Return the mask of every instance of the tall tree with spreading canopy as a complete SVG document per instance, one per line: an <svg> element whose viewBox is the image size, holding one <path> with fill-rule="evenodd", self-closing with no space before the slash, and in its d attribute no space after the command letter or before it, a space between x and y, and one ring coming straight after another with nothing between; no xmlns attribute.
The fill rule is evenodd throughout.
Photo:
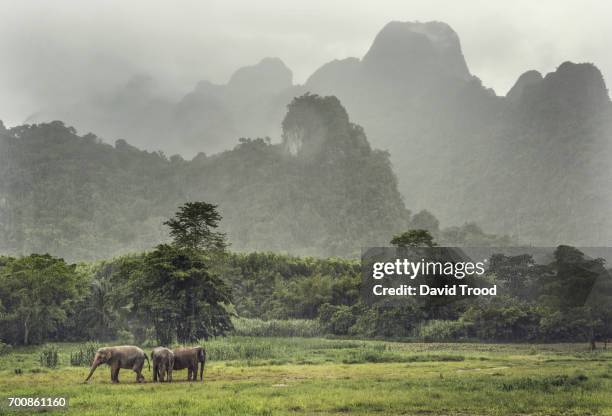
<svg viewBox="0 0 612 416"><path fill-rule="evenodd" d="M73 264L67 264L64 260L47 255L33 254L29 256L16 259L8 258L0 258L0 312L6 311L0 314L0 325L2 329L2 338L12 343L27 345L45 340L65 322L74 302L82 295L86 285L84 278L77 270L77 266Z"/></svg>
<svg viewBox="0 0 612 416"><path fill-rule="evenodd" d="M222 217L217 211L215 205L204 202L188 202L180 208L174 217L164 223L170 227L170 233L173 238L173 244L162 244L144 257L142 267L133 274L132 292L137 294L134 303L135 311L151 320L155 330L158 342L162 345L170 345L175 338L181 343L194 342L201 338L222 335L233 328L227 307L231 302L231 288L213 270L212 265L216 256L223 252L226 246L225 235L214 230L218 225Z"/></svg>

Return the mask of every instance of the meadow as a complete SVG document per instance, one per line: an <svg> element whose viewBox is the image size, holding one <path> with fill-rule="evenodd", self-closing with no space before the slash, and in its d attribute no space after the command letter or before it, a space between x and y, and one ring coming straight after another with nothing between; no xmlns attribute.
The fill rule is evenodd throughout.
<svg viewBox="0 0 612 416"><path fill-rule="evenodd" d="M497 415L579 415L612 414L612 351L600 349L590 353L586 344L508 344L418 343L348 340L319 338L231 336L204 342L209 358L204 373L204 382L186 383L186 371L175 371L175 383L152 383L150 370L145 370L146 384L136 384L133 371L121 370L119 386L110 384L108 368L100 367L89 384L82 384L88 368L70 365L70 354L80 349L80 344L63 343L54 345L59 352L58 364L54 369L42 366L39 359L44 346L11 349L0 355L0 414L27 414L35 412L7 408L7 397L66 397L70 401L67 409L50 411L46 414L85 415L203 415L362 414L405 415L410 414ZM142 348L149 354L151 347Z"/></svg>

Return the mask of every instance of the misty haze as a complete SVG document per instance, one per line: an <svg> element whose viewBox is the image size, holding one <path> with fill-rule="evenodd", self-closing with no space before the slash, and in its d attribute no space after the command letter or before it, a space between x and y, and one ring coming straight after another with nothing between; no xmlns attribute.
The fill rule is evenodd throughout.
<svg viewBox="0 0 612 416"><path fill-rule="evenodd" d="M608 88L612 78L612 3L601 0L380 0L288 1L0 0L0 414L149 415L612 415L612 169L612 104Z"/></svg>
<svg viewBox="0 0 612 416"><path fill-rule="evenodd" d="M396 231L408 228L426 228L442 243L456 245L607 245L612 241L611 206L612 106L598 62L573 62L561 55L554 64L540 60L538 66L552 65L542 73L525 64L510 85L500 59L497 73L491 72L486 53L498 53L484 45L478 53L464 53L461 33L420 5L414 13L433 16L432 22L404 21L406 11L382 25L368 40L360 33L357 42L333 49L338 55L312 69L296 56L307 55L321 35L314 35L306 42L291 40L291 58L299 63L300 82L282 56L267 56L268 45L244 51L251 64L230 70L234 58L219 63L220 50L209 47L213 40L226 51L244 44L233 33L223 43L224 30L215 24L202 29L211 63L196 69L182 61L171 69L170 45L162 39L165 32L173 41L181 33L187 49L198 30L161 25L156 33L145 23L136 39L145 47L126 60L130 51L112 50L99 42L100 36L91 32L92 45L101 44L100 54L89 48L85 55L94 66L74 75L67 65L82 65L73 56L87 44L59 29L63 50L45 50L37 31L29 44L14 26L5 27L4 56L19 58L5 67L4 79L26 80L15 75L20 63L35 62L30 54L36 50L51 65L22 69L30 77L21 94L11 84L2 106L13 120L20 116L24 123L0 126L0 250L8 253L49 252L75 259L99 258L151 247L164 238L163 221L185 200L205 200L217 204L224 219L222 226L234 250L279 250L296 254L357 256L362 245L385 245ZM91 10L68 9L67 3L40 22L41 32L80 14L90 17ZM339 17L337 32L324 25L325 41L339 46L351 31ZM501 21L478 36L502 39L509 51L518 40L499 37L512 21ZM504 94L487 86L472 68L470 56L478 63ZM202 78L191 87L185 85L194 72L215 72L215 82ZM559 45L556 51L581 56L575 40L567 37L567 49ZM132 63L140 57L148 63L157 44L152 71ZM487 16L491 9L469 3L476 16ZM234 12L211 4L211 15ZM85 31L86 18L78 21L74 34ZM117 20L101 10L101 23ZM347 57L349 51L360 52L356 44L367 45L362 53ZM183 15L172 10L169 22ZM252 35L259 39L262 28L256 27ZM192 3L193 10L208 11ZM601 54L604 66L609 56Z"/></svg>

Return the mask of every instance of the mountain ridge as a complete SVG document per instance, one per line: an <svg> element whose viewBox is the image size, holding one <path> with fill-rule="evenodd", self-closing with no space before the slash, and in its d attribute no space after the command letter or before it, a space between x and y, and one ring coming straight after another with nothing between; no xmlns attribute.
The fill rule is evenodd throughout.
<svg viewBox="0 0 612 416"><path fill-rule="evenodd" d="M612 232L601 233L602 224L607 227L611 204L597 195L612 176L604 158L609 152L612 134L610 100L603 76L594 64L563 63L545 75L530 70L521 75L506 96L499 96L470 72L462 52L459 37L447 24L439 22L390 22L378 34L364 57L335 60L322 65L301 85L292 85L290 70L277 58L266 58L258 64L238 69L225 85L216 85L204 80L175 104L147 98L151 87L138 96L136 88L127 89L136 97L127 96L125 105L120 99L109 117L101 117L104 128L122 127L142 139L134 140L127 134L116 134L110 137L127 137L139 147L143 141L165 149L188 150L187 154L220 152L240 137L271 137L274 144L283 140L280 122L291 99L307 92L338 97L352 118L362 125L373 147L389 150L402 195L411 210L432 210L444 225L475 221L494 233L520 235L525 244L549 245L559 241L581 245L612 244ZM269 73L261 68L268 65L272 68ZM134 116L124 121L125 113Z"/></svg>

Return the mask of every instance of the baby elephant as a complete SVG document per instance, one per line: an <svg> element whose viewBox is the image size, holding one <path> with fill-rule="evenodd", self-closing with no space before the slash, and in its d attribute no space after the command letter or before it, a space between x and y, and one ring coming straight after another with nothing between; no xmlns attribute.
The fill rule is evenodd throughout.
<svg viewBox="0 0 612 416"><path fill-rule="evenodd" d="M168 382L172 382L172 373L174 365L174 353L170 349L163 347L157 347L152 351L151 355L151 359L153 363L153 381L157 382L159 377L159 381L163 382L166 377Z"/></svg>
<svg viewBox="0 0 612 416"><path fill-rule="evenodd" d="M203 347L197 346L199 347L185 348L180 348L173 350L174 354L174 370L188 369L188 381L197 381L197 376L198 364L200 364L200 382L203 378L203 371L206 359L206 353Z"/></svg>
<svg viewBox="0 0 612 416"><path fill-rule="evenodd" d="M97 367L102 364L106 364L110 366L111 370L111 381L118 384L119 380L118 377L120 369L132 369L136 374L136 381L140 383L144 381L144 377L141 372L146 358L150 370L150 364L147 355L139 348L135 346L118 346L114 347L106 347L98 349L92 363L91 369L89 374L85 380L85 383L89 381Z"/></svg>

